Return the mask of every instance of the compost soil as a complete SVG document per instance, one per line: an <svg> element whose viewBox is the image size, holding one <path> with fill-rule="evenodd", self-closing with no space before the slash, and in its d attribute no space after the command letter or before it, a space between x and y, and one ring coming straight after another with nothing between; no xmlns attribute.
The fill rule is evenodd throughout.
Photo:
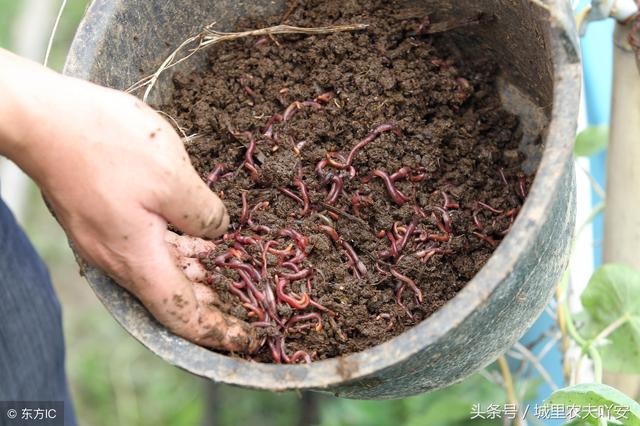
<svg viewBox="0 0 640 426"><path fill-rule="evenodd" d="M201 260L212 273L210 282L220 296L222 309L249 322L257 320L228 287L241 280L237 270L220 268L213 260L236 245L235 255L260 269L260 247L239 247L233 236L235 231L264 241L280 238L279 229L294 229L309 238L308 254L301 266L314 271L309 287L305 280L291 282L288 290L299 296L308 291L310 298L333 312L334 316L309 306L301 313L320 312L323 327L263 328L261 334L285 337L286 352L306 351L315 361L363 350L385 341L422 321L455 296L486 262L510 226L524 198L531 179L521 174L522 155L516 150L520 138L518 118L503 109L496 87L497 65L489 59L466 59L448 33L426 34L431 23L423 11L405 10L393 1L351 0L303 0L291 3L284 23L307 27L360 23L369 24L367 30L315 36L293 35L243 39L219 44L207 51L209 65L205 71L174 75L174 98L161 109L176 118L188 135L195 135L186 146L195 169L224 200L233 221L230 233L213 253L203 254ZM344 190L333 204L326 202L333 182L316 170L318 163L329 158L342 163L353 147L385 123L390 126L356 154L352 163L356 175L352 179L346 170L328 168L330 175L344 177ZM395 180L395 187L410 200L400 204L393 200L383 180L372 174L376 169L392 174L405 167L410 176ZM283 24L283 15L240 19L237 31ZM416 235L397 257L380 255L390 250L391 239L401 240L412 220L417 221ZM283 187L302 197L294 178L301 176L308 189L312 211L303 214L300 202L280 191ZM392 268L415 281L424 297L421 303L408 285L398 300L396 292L403 282L389 272ZM271 284L283 261L268 253L268 271L258 284L259 289ZM241 218L244 192L249 208L266 201L251 215L252 223L264 228L254 233ZM258 140L253 158L257 174L253 176L244 160L252 137ZM341 241L348 241L367 270L360 275ZM273 348L266 344L252 359L273 363ZM310 101L294 107L294 115L283 122L269 118L286 111L296 101ZM278 314L285 321L298 311L285 303L278 304ZM325 230L331 224L341 239L334 241ZM211 177L212 170L224 163L224 173ZM291 241L284 241L278 247L283 251ZM426 257L424 250L438 249Z"/></svg>

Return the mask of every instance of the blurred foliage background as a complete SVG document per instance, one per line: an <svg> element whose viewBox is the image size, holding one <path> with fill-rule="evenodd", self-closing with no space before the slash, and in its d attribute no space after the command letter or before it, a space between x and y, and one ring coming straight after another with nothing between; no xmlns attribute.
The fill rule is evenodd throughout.
<svg viewBox="0 0 640 426"><path fill-rule="evenodd" d="M36 187L12 165L2 158L2 192L39 252L49 266L56 289L63 305L67 348L67 367L79 423L83 425L221 425L258 424L262 426L319 424L329 426L368 425L375 426L400 425L413 426L426 425L503 424L502 420L470 420L472 404L504 404L506 400L497 369L493 366L463 382L441 391L397 401L357 401L343 400L326 395L289 393L279 394L245 390L210 383L171 366L152 354L120 328L93 295L87 284L81 278L63 233L44 205ZM59 0L0 0L0 46L42 62L52 26L60 4ZM68 0L54 43L49 65L56 70L61 70L71 40L88 4L88 0ZM518 393L527 400L538 385L536 381L525 381Z"/></svg>

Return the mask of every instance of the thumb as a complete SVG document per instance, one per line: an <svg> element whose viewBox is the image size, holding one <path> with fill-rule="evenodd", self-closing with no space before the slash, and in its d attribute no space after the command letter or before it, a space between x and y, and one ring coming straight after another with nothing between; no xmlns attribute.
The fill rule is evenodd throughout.
<svg viewBox="0 0 640 426"><path fill-rule="evenodd" d="M189 235L214 239L223 234L229 226L229 216L225 206L222 201L199 177L193 168L188 164L183 172L177 174L171 186L172 190L170 195L160 205L160 215L183 232Z"/></svg>

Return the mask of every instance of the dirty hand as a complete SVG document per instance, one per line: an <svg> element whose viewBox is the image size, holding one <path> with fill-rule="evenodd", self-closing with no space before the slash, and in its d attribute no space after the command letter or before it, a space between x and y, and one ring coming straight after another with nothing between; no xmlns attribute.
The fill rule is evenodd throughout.
<svg viewBox="0 0 640 426"><path fill-rule="evenodd" d="M210 250L214 244L199 238L177 235L166 230L169 221L186 234L201 237L216 238L226 230L229 220L224 204L197 175L178 136L167 122L139 100L119 92L62 76L0 50L0 153L15 161L39 185L59 220L84 259L107 272L121 285L137 296L157 319L174 332L192 341L209 347L241 352L252 351L256 345L254 335L248 324L223 314L213 306L217 295L202 283L206 272L195 257L199 252Z"/></svg>

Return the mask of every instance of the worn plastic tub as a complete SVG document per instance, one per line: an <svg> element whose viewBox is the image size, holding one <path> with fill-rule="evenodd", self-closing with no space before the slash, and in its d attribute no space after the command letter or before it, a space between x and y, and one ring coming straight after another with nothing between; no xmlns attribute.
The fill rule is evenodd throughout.
<svg viewBox="0 0 640 426"><path fill-rule="evenodd" d="M505 106L520 115L524 134L520 148L527 156L524 171L537 174L528 197L512 229L483 268L460 293L420 324L387 342L359 353L304 365L282 365L254 363L212 352L174 335L156 322L138 301L101 271L80 262L88 281L100 299L119 323L149 349L170 363L217 382L275 391L302 389L331 392L341 397L370 399L399 398L442 387L463 379L492 361L514 343L543 311L566 264L574 225L575 189L572 150L579 99L580 78L579 55L569 2L560 0L482 0L471 2L426 0L409 2L411 8L420 7L436 22L451 16L471 16L481 12L491 18L482 24L458 30L455 36L466 40L466 55L492 55L502 66L500 85ZM283 12L284 1L183 0L178 2L162 0L95 0L90 6L73 42L65 70L67 74L119 89L125 89L156 68L174 48L205 25L215 21L217 29L231 30L238 16ZM171 89L166 79L160 81L157 96L166 97ZM181 69L204 64L197 56Z"/></svg>

